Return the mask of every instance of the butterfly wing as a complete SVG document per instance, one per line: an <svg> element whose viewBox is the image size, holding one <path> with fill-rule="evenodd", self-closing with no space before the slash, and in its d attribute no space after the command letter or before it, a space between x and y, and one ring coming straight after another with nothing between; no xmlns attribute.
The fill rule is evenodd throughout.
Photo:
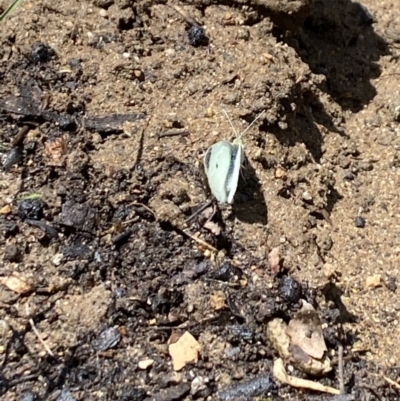
<svg viewBox="0 0 400 401"><path fill-rule="evenodd" d="M220 141L211 146L207 151L204 160L205 170L210 188L212 193L219 203L226 203L228 200L227 182L231 170L232 152L233 148L232 144L226 141Z"/></svg>
<svg viewBox="0 0 400 401"><path fill-rule="evenodd" d="M226 184L227 192L227 202L232 203L237 189L239 178L240 171L243 158L243 146L241 141L234 141L232 148L230 170L227 179L227 186Z"/></svg>

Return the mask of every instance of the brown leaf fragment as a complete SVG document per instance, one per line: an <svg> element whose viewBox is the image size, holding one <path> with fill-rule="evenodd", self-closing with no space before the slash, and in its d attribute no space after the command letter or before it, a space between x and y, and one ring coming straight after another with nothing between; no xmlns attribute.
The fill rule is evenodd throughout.
<svg viewBox="0 0 400 401"><path fill-rule="evenodd" d="M297 369L308 374L318 376L325 374L332 370L331 363L328 357L325 354L322 359L315 359L306 354L303 349L296 344L291 344L291 340L287 333L287 325L282 319L276 318L267 323L267 335L274 347L279 353L280 357L289 362Z"/></svg>
<svg viewBox="0 0 400 401"><path fill-rule="evenodd" d="M188 363L193 362L197 362L199 353L201 349L200 345L197 341L189 332L185 332L176 342L169 344L169 353L172 359L173 364L173 368L176 372L180 370Z"/></svg>
<svg viewBox="0 0 400 401"><path fill-rule="evenodd" d="M292 347L298 347L311 357L317 359L321 359L327 350L324 339L320 320L318 315L313 306L303 300L303 305L301 310L296 314L295 318L290 321L288 326L286 332L291 338L291 343Z"/></svg>
<svg viewBox="0 0 400 401"><path fill-rule="evenodd" d="M7 204L3 206L0 210L0 214L6 215L11 213L12 211L12 209L10 204Z"/></svg>

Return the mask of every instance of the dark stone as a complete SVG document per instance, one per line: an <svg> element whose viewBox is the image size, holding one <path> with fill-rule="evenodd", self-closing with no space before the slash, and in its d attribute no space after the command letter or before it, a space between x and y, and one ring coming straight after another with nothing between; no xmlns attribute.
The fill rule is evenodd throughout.
<svg viewBox="0 0 400 401"><path fill-rule="evenodd" d="M383 281L385 285L390 291L395 292L397 289L396 278L388 274L385 274L383 280Z"/></svg>
<svg viewBox="0 0 400 401"><path fill-rule="evenodd" d="M68 201L62 206L61 223L66 226L72 227L78 230L89 232L93 231L96 225L96 214L94 210L85 204L81 204Z"/></svg>
<svg viewBox="0 0 400 401"><path fill-rule="evenodd" d="M119 247L127 243L132 234L132 230L126 230L112 238L112 240L113 244L117 247Z"/></svg>
<svg viewBox="0 0 400 401"><path fill-rule="evenodd" d="M110 327L101 332L98 338L93 342L94 348L98 351L105 351L116 346L119 342L121 338L121 335L118 330L112 327Z"/></svg>
<svg viewBox="0 0 400 401"><path fill-rule="evenodd" d="M277 387L270 375L264 375L243 383L242 383L230 388L221 390L219 393L219 397L221 401L231 401L244 399L248 400L258 396L264 395L267 396L268 394L277 395Z"/></svg>
<svg viewBox="0 0 400 401"><path fill-rule="evenodd" d="M19 228L17 224L13 222L9 221L7 221L3 224L4 232L4 237L5 239L16 236L19 232Z"/></svg>
<svg viewBox="0 0 400 401"><path fill-rule="evenodd" d="M187 395L190 391L190 385L187 383L181 383L179 385L165 389L164 389L157 393L151 396L146 398L145 401L173 401L183 399L183 397Z"/></svg>
<svg viewBox="0 0 400 401"><path fill-rule="evenodd" d="M283 278L280 283L278 291L279 292L279 296L284 300L290 303L297 303L300 299L302 295L302 288L299 282L290 277L283 277Z"/></svg>
<svg viewBox="0 0 400 401"><path fill-rule="evenodd" d="M68 260L82 259L89 260L93 258L93 250L87 245L79 241L76 241L64 249L62 253L64 257Z"/></svg>
<svg viewBox="0 0 400 401"><path fill-rule="evenodd" d="M4 253L3 260L15 263L21 262L23 259L23 254L20 248L15 244L10 244L5 247Z"/></svg>
<svg viewBox="0 0 400 401"><path fill-rule="evenodd" d="M5 171L7 171L14 165L15 165L19 164L22 160L22 149L19 147L14 147L7 153L6 158L3 165Z"/></svg>
<svg viewBox="0 0 400 401"><path fill-rule="evenodd" d="M146 391L143 389L137 388L133 388L124 393L121 398L121 401L143 401L146 396Z"/></svg>
<svg viewBox="0 0 400 401"><path fill-rule="evenodd" d="M243 273L240 269L234 266L229 262L226 262L216 271L212 274L212 278L216 280L218 280L226 282L231 280L235 278L235 277L239 278L242 277Z"/></svg>
<svg viewBox="0 0 400 401"><path fill-rule="evenodd" d="M52 49L47 45L41 42L35 42L32 46L31 50L31 54L32 60L36 63L45 63L51 60L51 59L55 54L54 50Z"/></svg>
<svg viewBox="0 0 400 401"><path fill-rule="evenodd" d="M356 227L360 228L364 228L366 223L365 218L364 218L361 216L357 216L354 221Z"/></svg>
<svg viewBox="0 0 400 401"><path fill-rule="evenodd" d="M43 217L43 209L48 205L40 198L35 198L33 199L25 199L21 201L18 205L18 213L22 219L39 220Z"/></svg>
<svg viewBox="0 0 400 401"><path fill-rule="evenodd" d="M39 228L50 238L58 239L58 231L52 226L47 224L42 221L28 219L24 221L28 224Z"/></svg>
<svg viewBox="0 0 400 401"><path fill-rule="evenodd" d="M199 26L194 25L189 28L188 32L188 36L189 42L192 46L196 47L203 46L207 46L209 42L209 40L205 33L204 29L200 26Z"/></svg>
<svg viewBox="0 0 400 401"><path fill-rule="evenodd" d="M264 319L268 319L272 317L277 311L277 306L275 300L272 298L268 298L267 300L260 305L258 313L257 318L259 321L263 321Z"/></svg>
<svg viewBox="0 0 400 401"><path fill-rule="evenodd" d="M68 65L72 68L75 69L77 69L81 67L81 59L71 58L67 60Z"/></svg>
<svg viewBox="0 0 400 401"><path fill-rule="evenodd" d="M240 339L245 341L249 341L253 340L254 336L254 333L247 327L243 325L233 325L229 327L229 329L234 336Z"/></svg>

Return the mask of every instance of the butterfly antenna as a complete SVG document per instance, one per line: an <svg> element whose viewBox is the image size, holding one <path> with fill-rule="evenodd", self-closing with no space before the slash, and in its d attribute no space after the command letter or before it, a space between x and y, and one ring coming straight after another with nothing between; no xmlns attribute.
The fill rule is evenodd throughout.
<svg viewBox="0 0 400 401"><path fill-rule="evenodd" d="M250 124L240 135L241 138L247 131L265 112L265 110L261 112Z"/></svg>
<svg viewBox="0 0 400 401"><path fill-rule="evenodd" d="M225 114L229 122L234 133L237 138L238 136L238 135L232 123L232 122L227 113L224 108L223 111Z"/></svg>

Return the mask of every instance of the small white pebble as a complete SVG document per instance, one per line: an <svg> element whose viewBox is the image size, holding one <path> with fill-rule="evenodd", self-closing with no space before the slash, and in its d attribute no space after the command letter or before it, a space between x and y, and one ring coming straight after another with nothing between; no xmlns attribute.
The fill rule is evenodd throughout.
<svg viewBox="0 0 400 401"><path fill-rule="evenodd" d="M165 50L165 54L168 56L171 56L175 54L175 50L171 48L169 48Z"/></svg>
<svg viewBox="0 0 400 401"><path fill-rule="evenodd" d="M61 263L63 256L63 254L62 253L58 253L54 255L52 259L52 263L56 266L59 266Z"/></svg>
<svg viewBox="0 0 400 401"><path fill-rule="evenodd" d="M147 359L139 361L138 366L140 369L145 370L151 366L154 362L154 360L152 359Z"/></svg>

